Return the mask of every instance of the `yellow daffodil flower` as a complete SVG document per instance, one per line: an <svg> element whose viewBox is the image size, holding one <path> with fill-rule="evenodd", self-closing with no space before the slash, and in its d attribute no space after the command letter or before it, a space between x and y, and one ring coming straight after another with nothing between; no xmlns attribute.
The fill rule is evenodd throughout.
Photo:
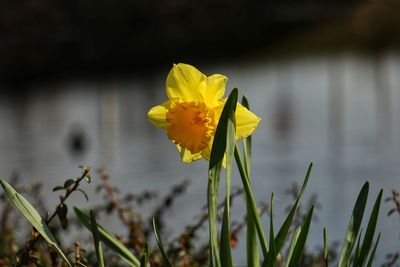
<svg viewBox="0 0 400 267"><path fill-rule="evenodd" d="M223 97L224 96L227 77L223 75L217 74L207 77L193 66L181 63L179 64L174 64L168 75L166 82L166 90L169 100L159 105L154 107L148 112L148 116L151 123L157 127L163 128L167 133L169 139L178 146L177 148L181 155L182 161L187 163L201 158L210 159L212 144L216 128L223 108L226 101ZM236 120L236 137L239 139L247 137L253 133L260 121L258 117L239 103L237 103L235 118Z"/></svg>

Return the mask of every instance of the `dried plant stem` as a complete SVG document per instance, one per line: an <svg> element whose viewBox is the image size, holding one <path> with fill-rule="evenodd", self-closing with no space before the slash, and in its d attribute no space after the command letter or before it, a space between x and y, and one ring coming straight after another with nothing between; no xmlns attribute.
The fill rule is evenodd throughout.
<svg viewBox="0 0 400 267"><path fill-rule="evenodd" d="M74 184L69 187L66 191L64 196L60 197L60 202L50 217L46 216L47 217L45 220L46 225L49 225L52 220L56 217L57 213L57 208L65 203L65 202L72 193L73 192L79 187L81 181L88 175L90 171L90 167L83 167L83 171L81 175L75 180ZM31 241L29 241L27 249L26 248L27 253L32 250L37 241L40 239L41 235L37 234Z"/></svg>
<svg viewBox="0 0 400 267"><path fill-rule="evenodd" d="M109 182L109 177L104 168L100 167L98 171L98 175L99 174L102 181L102 185L103 187L106 191L107 197L111 203L113 207L117 210L118 214L119 217L125 226L126 226L129 230L131 226L131 222L130 220L126 214L122 206L115 196L113 190L113 189Z"/></svg>

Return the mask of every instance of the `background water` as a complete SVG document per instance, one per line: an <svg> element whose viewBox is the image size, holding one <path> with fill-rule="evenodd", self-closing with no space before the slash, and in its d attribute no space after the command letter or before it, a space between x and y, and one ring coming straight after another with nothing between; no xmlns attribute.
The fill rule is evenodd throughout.
<svg viewBox="0 0 400 267"><path fill-rule="evenodd" d="M363 183L368 179L371 183L369 207L381 187L385 188L384 198L390 195L390 188L400 186L400 80L400 55L393 52L374 57L345 54L278 61L238 62L213 66L197 66L206 74L220 73L229 76L228 89L239 87L240 93L248 96L252 110L263 119L254 135L253 162L253 188L257 201L269 201L271 192L275 192L276 224L282 223L285 208L291 201L285 192L293 181L301 183L310 160L315 166L305 200L313 193L318 193L318 200L323 206L312 226L308 244L312 247L322 243L322 228L327 226L329 240L342 240L355 199ZM164 132L148 123L146 114L148 109L166 100L164 83L169 67L164 70L145 77L134 77L125 80L79 81L38 85L31 90L20 93L3 95L0 99L0 144L2 155L0 162L1 177L9 177L16 170L24 182L43 181L45 193L66 179L80 174L77 166L82 164L96 168L104 164L114 183L123 192L140 192L145 189L158 190L164 195L173 184L189 179L191 183L185 195L178 198L167 222L170 239L192 221L206 202L207 162L199 161L189 165L182 164L173 144L168 141ZM382 203L381 214L378 229L383 234L377 254L377 262L382 262L386 253L399 249L399 219L395 215L388 219L385 214L392 208L392 204ZM244 235L240 235L239 249L234 252L237 263L244 264ZM233 209L233 218L240 219L244 212L245 204L237 200ZM118 218L100 221L115 231L119 229ZM94 186L86 185L92 204L102 198L94 193ZM73 151L70 144L77 138L85 144L80 152ZM53 194L47 202L50 209L56 204L57 195ZM235 175L233 184L240 184L239 177ZM77 196L71 203L81 203Z"/></svg>

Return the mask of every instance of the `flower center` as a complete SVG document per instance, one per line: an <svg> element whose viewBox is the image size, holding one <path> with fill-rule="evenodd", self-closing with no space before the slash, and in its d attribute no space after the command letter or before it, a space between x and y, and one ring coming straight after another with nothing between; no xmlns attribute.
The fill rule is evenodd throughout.
<svg viewBox="0 0 400 267"><path fill-rule="evenodd" d="M205 148L210 140L214 128L212 125L212 120L208 115L208 111L206 107L203 103L189 102L175 102L169 109L166 116L169 126L167 129L167 133L170 140L184 148L188 149L193 154L199 152Z"/></svg>

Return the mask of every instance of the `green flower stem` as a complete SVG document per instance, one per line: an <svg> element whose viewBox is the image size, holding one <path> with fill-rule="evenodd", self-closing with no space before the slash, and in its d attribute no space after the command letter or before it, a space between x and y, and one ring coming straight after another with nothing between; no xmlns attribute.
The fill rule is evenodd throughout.
<svg viewBox="0 0 400 267"><path fill-rule="evenodd" d="M216 221L217 223L217 213L218 197L219 177L221 169L221 163L209 170L208 193L208 200L209 220L210 242L210 251L209 266L211 267L216 266L214 267L221 267L220 259L219 255L218 246L218 239ZM215 266L213 262L213 261L215 258Z"/></svg>
<svg viewBox="0 0 400 267"><path fill-rule="evenodd" d="M239 151L238 147L236 144L234 155L244 187L246 194L247 201L246 201L249 205L251 213L250 215L253 216L256 225L256 229L259 237L260 243L264 258L266 258L268 253L268 248L267 241L261 221L254 197L251 188L248 175L247 174L243 165L241 157Z"/></svg>

